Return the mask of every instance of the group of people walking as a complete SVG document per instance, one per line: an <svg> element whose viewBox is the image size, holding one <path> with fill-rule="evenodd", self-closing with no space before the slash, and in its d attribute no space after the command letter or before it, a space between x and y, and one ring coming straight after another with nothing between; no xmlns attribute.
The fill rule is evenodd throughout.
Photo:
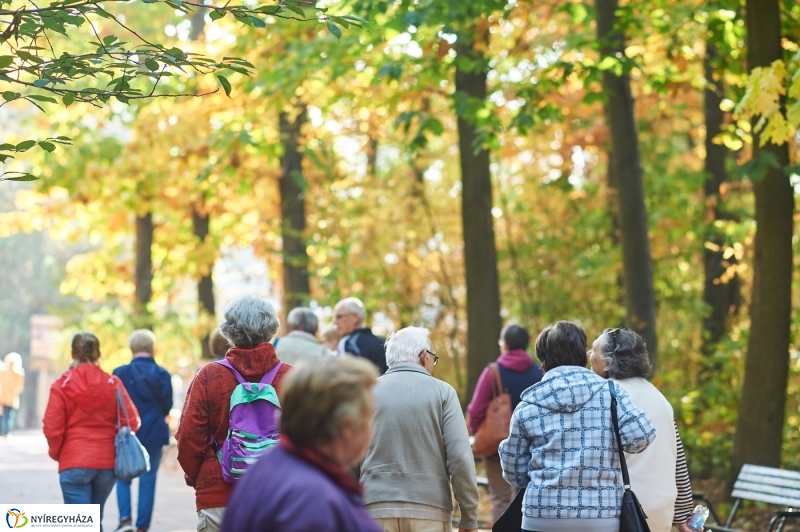
<svg viewBox="0 0 800 532"><path fill-rule="evenodd" d="M213 361L203 366L190 384L176 435L178 459L188 485L195 490L198 532L227 531L450 532L454 498L459 509L458 532L478 530L478 492L475 459L469 438L499 412L493 406L498 393L508 394L510 405L507 437L483 455L494 519L498 519L521 489L521 526L513 532L587 531L616 532L623 489L618 451L611 422L609 379L615 383L620 436L635 489L654 532L665 532L675 523L682 532L691 510L691 493L683 450L670 404L647 379L650 367L643 339L625 328L605 329L587 350L587 336L577 324L561 321L543 330L534 341L538 365L528 352L530 336L521 325L506 325L501 334L502 355L481 374L465 418L455 388L434 376L439 357L425 328L406 327L382 339L365 326L365 305L353 297L340 301L333 310L338 339L327 338L329 346L317 340L318 319L311 309L294 309L287 315L288 334L275 341L280 322L273 306L261 299L246 295L227 304L219 330L210 337ZM53 386L44 422L51 456L58 461L65 503L103 503L113 487L113 442L117 426L127 424L137 435L151 458L151 470L141 477L138 515L133 529L129 483L116 482L121 521L118 530L148 531L158 463L169 435L164 418L173 404L169 375L153 360L155 339L149 331L135 331L130 340L133 360L108 375L96 365L100 355L98 338L85 332L75 336L72 347L74 364ZM114 397L119 391L129 416L123 417Z"/></svg>

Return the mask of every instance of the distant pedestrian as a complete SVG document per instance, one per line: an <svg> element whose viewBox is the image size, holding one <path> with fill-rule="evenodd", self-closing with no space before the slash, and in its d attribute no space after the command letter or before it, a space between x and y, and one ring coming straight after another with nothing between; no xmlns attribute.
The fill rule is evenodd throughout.
<svg viewBox="0 0 800 532"><path fill-rule="evenodd" d="M267 451L235 488L224 520L223 532L255 531L284 532L380 532L384 529L378 526L363 507L362 487L349 471L362 459L371 436L374 401L372 391L378 372L369 362L348 357L326 357L302 362L286 378L280 396L282 407L280 424L281 436L280 446Z"/></svg>
<svg viewBox="0 0 800 532"><path fill-rule="evenodd" d="M209 334L209 350L212 360L222 360L230 346L228 342L220 333L219 327L217 327Z"/></svg>
<svg viewBox="0 0 800 532"><path fill-rule="evenodd" d="M365 327L365 308L362 301L354 297L348 297L338 302L334 309L334 321L341 339L338 345L338 354L348 353L352 355L368 359L377 366L381 374L385 373L387 368L384 339L373 334L370 328Z"/></svg>
<svg viewBox="0 0 800 532"><path fill-rule="evenodd" d="M318 327L318 319L311 308L305 307L298 307L293 309L288 313L287 320L288 334L282 337L276 348L277 357L282 361L291 364L296 364L302 360L330 356L329 351L315 337Z"/></svg>
<svg viewBox="0 0 800 532"><path fill-rule="evenodd" d="M323 345L327 348L332 355L337 355L338 345L340 338L339 334L338 329L335 325L329 325L322 331L321 336Z"/></svg>
<svg viewBox="0 0 800 532"><path fill-rule="evenodd" d="M470 432L475 435L486 416L488 407L494 393L494 383L493 371L497 372L501 386L499 392L506 391L510 398L510 407L512 412L520 402L522 392L542 379L543 373L527 351L529 343L529 332L524 328L515 324L505 325L501 333L500 343L503 354L498 358L497 362L486 367L478 380L472 400L467 409ZM518 489L511 487L503 477L499 456L495 450L494 454L483 458L489 485L489 496L492 507L493 521L497 520L509 504ZM509 436L506 430L505 437Z"/></svg>
<svg viewBox="0 0 800 532"><path fill-rule="evenodd" d="M229 412L232 393L239 383L232 370L217 363L209 363L200 369L189 387L177 433L178 460L184 472L187 484L195 489L198 517L197 532L218 532L233 486L224 480L217 452L226 440L229 427ZM253 296L245 296L229 302L224 311L224 320L220 325L220 333L231 345L224 359L248 382L257 383L280 362L269 342L278 330L279 322L274 308L268 302ZM279 392L283 378L292 366L285 364L278 369L272 384Z"/></svg>
<svg viewBox="0 0 800 532"><path fill-rule="evenodd" d="M135 432L139 429L140 422L136 407L119 379L102 371L97 363L101 355L99 341L95 335L86 332L76 334L72 341L72 366L50 387L50 394L43 420L43 431L48 443L49 456L58 462L60 483L65 504L99 504L101 521L105 502L115 483L114 470L116 453L115 442L118 420ZM121 392L130 419L117 406L117 389Z"/></svg>
<svg viewBox="0 0 800 532"><path fill-rule="evenodd" d="M378 381L375 391L376 402L374 435L360 468L360 479L364 483L367 508L386 532L450 532L453 495L458 503L461 515L459 532L477 530L478 494L474 461L458 396L452 386L431 376L439 358L433 351L427 328L408 327L388 336L387 344L388 371Z"/></svg>
<svg viewBox="0 0 800 532"><path fill-rule="evenodd" d="M616 532L620 530L619 514L623 495L619 454L611 418L611 394L607 381L587 368L586 335L582 328L570 322L560 321L542 330L536 340L536 354L545 373L541 381L526 390L512 416L510 436L501 443L499 451L504 476L512 486L526 489L522 506L522 531L546 531ZM640 453L656 439L656 430L646 415L632 403L628 393L616 386L617 406L621 441L626 452Z"/></svg>
<svg viewBox="0 0 800 532"><path fill-rule="evenodd" d="M150 470L138 479L139 487L138 506L136 516L136 532L147 532L150 526L154 503L156 478L164 446L169 445L169 429L166 419L172 407L173 399L171 378L170 374L156 363L154 358L156 337L150 330L135 330L128 341L133 358L129 364L121 366L114 370L113 374L121 380L137 409L141 420L141 425L136 435L149 454L150 460ZM117 532L132 532L131 481L118 480L116 484L120 521Z"/></svg>
<svg viewBox="0 0 800 532"><path fill-rule="evenodd" d="M21 356L17 353L11 352L3 359L4 367L0 369L0 436L8 436L16 426L16 414L20 406L20 397L24 389L25 373L22 363Z"/></svg>

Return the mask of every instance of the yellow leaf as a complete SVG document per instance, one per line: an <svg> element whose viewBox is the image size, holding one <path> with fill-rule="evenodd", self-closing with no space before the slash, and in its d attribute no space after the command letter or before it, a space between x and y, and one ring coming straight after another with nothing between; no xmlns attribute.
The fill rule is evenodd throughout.
<svg viewBox="0 0 800 532"><path fill-rule="evenodd" d="M769 119L760 138L759 146L764 146L768 141L778 145L783 144L788 141L791 135L791 129L781 113L775 113Z"/></svg>

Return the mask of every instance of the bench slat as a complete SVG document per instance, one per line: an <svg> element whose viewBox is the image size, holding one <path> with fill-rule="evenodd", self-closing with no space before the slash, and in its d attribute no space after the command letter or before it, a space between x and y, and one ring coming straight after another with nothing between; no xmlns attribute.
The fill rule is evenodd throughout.
<svg viewBox="0 0 800 532"><path fill-rule="evenodd" d="M745 482L763 485L778 486L791 489L796 489L800 493L800 480L794 480L775 477L765 477L760 475L756 475L745 473L741 473L735 483Z"/></svg>
<svg viewBox="0 0 800 532"><path fill-rule="evenodd" d="M790 490L785 488L760 484L746 483L740 483L738 481L732 492L732 497L741 497L736 494L740 492L755 493L759 493L765 496L779 496L785 499L793 501L792 506L800 506L800 493L796 490Z"/></svg>
<svg viewBox="0 0 800 532"><path fill-rule="evenodd" d="M800 502L798 499L784 497L777 495L771 495L759 492L752 492L744 490L737 490L732 493L732 497L762 502L790 507L798 507Z"/></svg>
<svg viewBox="0 0 800 532"><path fill-rule="evenodd" d="M797 472L788 470L755 465L749 464L745 464L740 471L740 475L743 473L748 473L773 477L778 477L782 478L800 480L800 472Z"/></svg>

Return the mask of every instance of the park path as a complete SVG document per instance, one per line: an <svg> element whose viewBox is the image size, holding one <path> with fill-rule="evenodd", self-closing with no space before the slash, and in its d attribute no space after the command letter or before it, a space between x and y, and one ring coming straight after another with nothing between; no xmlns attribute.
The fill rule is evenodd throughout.
<svg viewBox="0 0 800 532"><path fill-rule="evenodd" d="M0 439L0 503L63 503L58 478L57 463L48 457L46 441L41 431L33 430L15 431L8 440ZM158 475L155 506L150 532L195 532L196 526L194 491L184 483L182 472L176 460L176 452L174 445L165 452ZM112 491L105 507L103 523L104 532L114 531L118 522L118 510L116 500L116 492ZM136 508L137 481L134 481L133 498L133 507Z"/></svg>

